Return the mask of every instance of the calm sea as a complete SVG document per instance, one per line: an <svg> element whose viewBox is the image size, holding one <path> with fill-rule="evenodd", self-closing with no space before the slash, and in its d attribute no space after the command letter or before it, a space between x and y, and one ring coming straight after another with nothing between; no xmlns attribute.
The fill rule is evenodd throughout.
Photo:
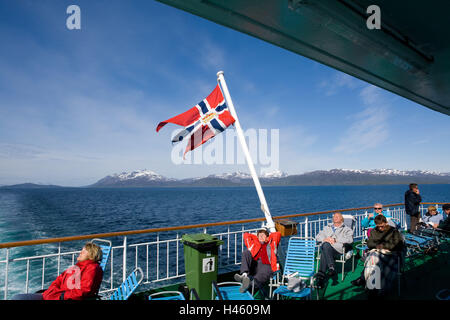
<svg viewBox="0 0 450 320"><path fill-rule="evenodd" d="M56 188L52 189L0 189L0 242L6 242L66 236L184 225L262 217L256 190L251 187L229 188L216 188L153 188L131 189ZM379 201L384 204L403 203L407 185L389 185L387 186L329 186L301 187L265 187L264 191L272 216L367 206ZM450 185L421 185L420 190L424 202L450 202Z"/></svg>

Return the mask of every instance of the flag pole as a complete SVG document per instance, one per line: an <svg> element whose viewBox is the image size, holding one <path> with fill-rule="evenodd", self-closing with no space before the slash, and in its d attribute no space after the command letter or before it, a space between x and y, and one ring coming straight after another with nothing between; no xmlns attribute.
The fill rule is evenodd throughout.
<svg viewBox="0 0 450 320"><path fill-rule="evenodd" d="M225 98L231 114L235 120L234 124L236 129L237 135L239 140L247 162L254 184L256 188L257 192L261 205L261 209L265 215L266 221L266 226L272 232L276 231L275 226L270 213L260 182L255 170L252 158L251 158L241 126L230 95L226 84L223 71L219 71L217 74L219 84L222 88Z"/></svg>

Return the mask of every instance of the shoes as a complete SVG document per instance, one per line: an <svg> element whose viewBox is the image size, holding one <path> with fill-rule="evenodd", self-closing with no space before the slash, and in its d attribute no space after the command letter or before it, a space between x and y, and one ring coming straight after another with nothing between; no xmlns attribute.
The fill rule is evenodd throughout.
<svg viewBox="0 0 450 320"><path fill-rule="evenodd" d="M354 286L364 286L365 284L364 278L363 280L360 276L359 278L358 278L355 280L351 281L351 284Z"/></svg>
<svg viewBox="0 0 450 320"><path fill-rule="evenodd" d="M241 275L239 274L235 274L234 276L234 280L242 283L241 287L239 289L240 293L242 293L246 291L249 287L251 282L250 278L248 277L246 273L245 273Z"/></svg>
<svg viewBox="0 0 450 320"><path fill-rule="evenodd" d="M325 286L325 282L323 278L319 277L320 278L316 278L314 284L317 289L323 289Z"/></svg>
<svg viewBox="0 0 450 320"><path fill-rule="evenodd" d="M250 284L250 278L246 277L248 276L243 276L245 277L242 280L242 284L240 288L239 287L239 292L242 293L244 292L249 288Z"/></svg>
<svg viewBox="0 0 450 320"><path fill-rule="evenodd" d="M327 274L329 277L333 277L336 273L336 272L333 266L330 266L328 269Z"/></svg>
<svg viewBox="0 0 450 320"><path fill-rule="evenodd" d="M235 274L234 276L234 280L238 282L242 282L242 281L245 276L245 274L241 275L239 274Z"/></svg>
<svg viewBox="0 0 450 320"><path fill-rule="evenodd" d="M316 273L314 276L314 287L316 287L318 289L323 289L325 286L325 278L324 274L320 273Z"/></svg>

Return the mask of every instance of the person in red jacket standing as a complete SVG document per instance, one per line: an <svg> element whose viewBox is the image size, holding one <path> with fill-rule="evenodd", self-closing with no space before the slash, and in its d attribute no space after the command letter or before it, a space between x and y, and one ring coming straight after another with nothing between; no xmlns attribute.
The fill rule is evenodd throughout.
<svg viewBox="0 0 450 320"><path fill-rule="evenodd" d="M77 263L69 268L57 277L55 281L51 284L49 288L42 293L28 294L19 294L13 297L12 300L81 300L89 298L95 298L99 290L102 281L103 271L98 263L102 258L102 253L101 249L98 245L91 243L87 243L83 248L77 259Z"/></svg>
<svg viewBox="0 0 450 320"><path fill-rule="evenodd" d="M242 255L240 274L235 274L234 279L242 283L240 288L240 292L245 292L250 285L251 281L250 277L252 277L258 288L261 288L270 278L273 272L277 271L279 267L277 261L277 250L281 237L280 232L274 232L270 234L264 229L260 229L256 235L248 233L244 233L244 242L248 250L245 250Z"/></svg>

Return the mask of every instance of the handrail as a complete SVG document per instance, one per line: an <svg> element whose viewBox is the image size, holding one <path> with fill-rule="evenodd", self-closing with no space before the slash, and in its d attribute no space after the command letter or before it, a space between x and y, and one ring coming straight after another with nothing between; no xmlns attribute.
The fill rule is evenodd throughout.
<svg viewBox="0 0 450 320"><path fill-rule="evenodd" d="M179 230L200 228L227 225L248 223L261 221L265 221L264 217L260 218L257 218L224 222L220 222L170 227L147 229L124 231L73 236L63 237L44 239L30 240L14 242L0 243L0 249L5 248L19 247L23 246L66 242L80 240L86 240L96 238L106 238L118 236L124 236L149 233L154 233ZM273 220L300 217L328 214L336 212L343 212L360 210L371 209L372 205L367 207L363 207L346 209L330 210L310 213L292 214L273 217ZM423 202L422 205L431 204L437 204L441 205L448 202ZM396 204L386 204L385 207L403 206L403 203L398 203Z"/></svg>

